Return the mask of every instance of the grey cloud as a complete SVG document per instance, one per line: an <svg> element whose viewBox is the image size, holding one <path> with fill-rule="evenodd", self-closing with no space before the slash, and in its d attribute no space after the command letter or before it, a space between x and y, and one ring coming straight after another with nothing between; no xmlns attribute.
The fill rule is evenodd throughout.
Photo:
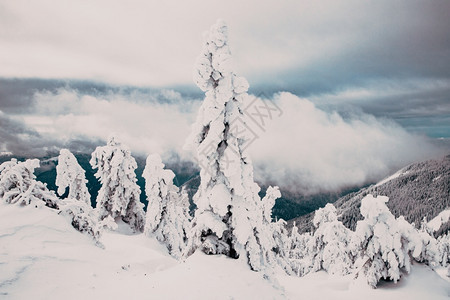
<svg viewBox="0 0 450 300"><path fill-rule="evenodd" d="M360 110L355 113L366 113L371 114L379 118L386 118L394 120L411 131L420 132L433 137L450 137L450 125L449 121L450 113L450 80L437 80L415 79L413 80L384 80L376 81L366 85L357 87L356 89L342 90L333 93L313 95L311 98L318 106L327 110L337 110L345 115L347 110L351 112L358 109Z"/></svg>
<svg viewBox="0 0 450 300"><path fill-rule="evenodd" d="M259 138L251 148L257 179L264 183L270 182L278 184L283 188L309 193L325 190L334 190L373 181L410 162L428 157L442 152L429 143L427 139L410 134L394 123L365 114L363 108L353 106L354 95L339 94L328 102L328 109L322 109L309 100L303 99L291 94L284 93L274 97L283 112L281 117L273 121L267 131L258 133ZM95 89L91 95L89 89L79 92L70 85L69 89L58 87L51 93L44 87L32 97L32 110L21 114L1 114L0 151L10 151L18 155L41 156L65 146L74 152L90 153L97 146L104 143L104 139L113 131L119 134L125 144L131 147L134 156L158 152L174 166L190 159L189 154L181 150L185 138L188 134L200 102L186 99L176 91L164 90L157 91L127 88L115 90L116 86L99 93ZM370 104L373 99L391 96L390 92L380 95L378 85L360 97L364 103ZM425 128L427 119L412 125ZM193 164L185 164L186 177ZM347 103L349 109L341 109ZM315 98L314 103L324 99ZM333 104L341 110L333 109ZM17 120L24 120L24 124Z"/></svg>
<svg viewBox="0 0 450 300"><path fill-rule="evenodd" d="M282 93L274 98L278 105L283 110L283 115L270 121L266 129L251 146L252 155L256 169L255 173L262 182L277 182L280 187L305 193L315 193L319 191L340 189L374 182L410 163L446 154L450 149L443 144L434 146L428 138L418 135L409 133L393 121L354 111L350 113L345 117L334 111L324 111L306 99L301 99L291 94Z"/></svg>
<svg viewBox="0 0 450 300"><path fill-rule="evenodd" d="M43 139L37 132L27 127L23 124L9 118L4 114L0 112L0 150L6 152L11 152L15 155L20 156L34 156L39 157L45 155L49 150L54 149L55 145L49 144L47 140Z"/></svg>
<svg viewBox="0 0 450 300"><path fill-rule="evenodd" d="M288 50L278 49L286 53L294 50L299 59L292 58L292 64L283 68L255 73L250 73L260 86L272 91L286 90L302 96L309 96L319 93L328 93L343 89L366 85L368 81L383 80L401 81L409 78L436 79L450 79L450 41L448 37L450 2L446 1L425 2L421 1L395 2L376 1L378 2L347 2L336 9L335 13L328 13L325 20L318 17L304 23L304 27L294 26L285 34L290 39L298 41L291 47L287 47ZM305 54L314 51L318 53L317 57L312 55L305 61L300 60ZM277 36L277 31L267 38L267 43L271 42L273 36ZM321 45L321 40L331 40L330 44ZM278 27L278 31L283 31L284 27Z"/></svg>

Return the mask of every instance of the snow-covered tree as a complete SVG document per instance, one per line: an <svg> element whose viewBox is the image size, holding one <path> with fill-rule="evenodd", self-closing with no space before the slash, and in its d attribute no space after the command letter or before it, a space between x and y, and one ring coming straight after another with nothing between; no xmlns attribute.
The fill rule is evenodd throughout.
<svg viewBox="0 0 450 300"><path fill-rule="evenodd" d="M128 148L122 145L114 136L110 137L106 146L99 147L92 153L92 157L90 163L94 169L97 169L95 176L100 179L102 186L98 194L96 207L100 221L110 216L115 219L121 218L124 222L129 224L134 231L143 231L145 222L145 217L143 207L144 206L140 201L140 188L136 183L137 181L135 171L137 165Z"/></svg>
<svg viewBox="0 0 450 300"><path fill-rule="evenodd" d="M148 203L146 218L146 222L144 232L148 235L155 236L157 240L165 244L172 255L177 258L181 258L181 255L186 245L186 232L189 227L189 212L187 194L179 191L179 188L172 183L175 175L171 170L165 170L163 164L159 155L154 154L147 157L146 164L143 175L146 181L145 187Z"/></svg>
<svg viewBox="0 0 450 300"><path fill-rule="evenodd" d="M309 246L311 243L312 235L308 232L300 234L298 228L294 222L289 239L288 250L287 248L288 256L288 260L293 271L297 276L303 276L311 271L312 261L311 256L309 250Z"/></svg>
<svg viewBox="0 0 450 300"><path fill-rule="evenodd" d="M438 247L438 260L441 265L445 267L449 266L448 267L449 272L448 276L450 276L450 233L447 233L447 234L440 236L437 241Z"/></svg>
<svg viewBox="0 0 450 300"><path fill-rule="evenodd" d="M57 173L56 180L56 186L58 187L58 191L57 191L60 196L64 194L68 186L69 192L67 198L72 199L78 200L84 202L90 206L91 204L90 195L86 185L87 181L85 177L85 172L78 163L75 157L69 150L65 149L61 149L60 154L58 158L58 164L56 168Z"/></svg>
<svg viewBox="0 0 450 300"><path fill-rule="evenodd" d="M38 168L40 164L38 159L29 159L24 162L19 162L15 159L13 159L9 162L3 163L0 167L0 198L7 203L21 205L27 205L32 204L38 206L45 205L51 208L58 208L58 199L53 191L48 190L45 184L36 180L34 173L35 168Z"/></svg>
<svg viewBox="0 0 450 300"><path fill-rule="evenodd" d="M314 216L313 223L316 229L309 243L309 253L311 256L311 271L315 272L323 269L324 270L331 274L336 274L345 275L350 273L353 265L353 256L349 246L351 238L353 232L348 229L338 220L335 207L331 204L327 204L324 208L321 208L316 211Z"/></svg>
<svg viewBox="0 0 450 300"><path fill-rule="evenodd" d="M66 199L60 201L60 214L67 218L74 228L81 232L89 235L95 240L97 244L101 245L100 240L102 231L102 227L98 219L96 212L92 207L89 193L86 185L87 181L85 177L85 172L78 163L74 155L68 149L61 149L58 159L56 183L59 195L63 195L68 187L69 189L68 195Z"/></svg>
<svg viewBox="0 0 450 300"><path fill-rule="evenodd" d="M414 225L407 222L403 216L400 216L397 220L397 225L405 243L407 242L407 246L411 257L416 261L432 266L439 264L439 252L438 243L436 239L430 234L430 229L426 226L426 222L423 223L420 230L416 229Z"/></svg>
<svg viewBox="0 0 450 300"><path fill-rule="evenodd" d="M60 201L59 210L60 210L60 214L67 218L68 220L74 228L81 232L91 236L95 240L97 244L101 245L100 240L102 229L101 222L98 221L97 215L91 205L83 201L78 200L70 198L65 199Z"/></svg>
<svg viewBox="0 0 450 300"><path fill-rule="evenodd" d="M411 249L411 244L410 237L406 235L404 229L405 223L399 224L385 204L390 198L383 196L374 197L369 194L361 201L361 206L360 210L364 220L358 221L353 241L356 252L358 258L355 264L356 272L356 277L364 277L368 284L375 288L378 282L381 278L390 279L396 282L400 279L400 269L403 268L409 273L411 263L409 253Z"/></svg>
<svg viewBox="0 0 450 300"><path fill-rule="evenodd" d="M278 187L273 187L269 186L267 189L266 194L260 203L262 214L263 214L258 228L266 228L260 231L258 237L261 244L265 245L266 248L271 248L272 250L265 253L267 262L272 265L279 265L287 274L293 274L292 268L288 258L288 250L290 242L289 232L287 228L287 224L285 220L281 219L275 222L272 222L272 212L276 199L280 198L281 194Z"/></svg>
<svg viewBox="0 0 450 300"><path fill-rule="evenodd" d="M225 23L220 20L205 34L205 42L194 72L194 80L197 85L206 95L185 148L196 151L198 161L201 168L200 174L201 180L200 186L193 199L197 207L189 240L188 254L199 248L207 254L223 254L236 258L246 258L252 269L261 270L266 266L266 251L271 251L270 246L261 243L260 236L267 228L261 228L263 211L258 194L260 189L253 179L253 167L246 148L251 138L243 112L243 103L247 97L248 83L244 78L235 75L233 71L227 33L228 29Z"/></svg>

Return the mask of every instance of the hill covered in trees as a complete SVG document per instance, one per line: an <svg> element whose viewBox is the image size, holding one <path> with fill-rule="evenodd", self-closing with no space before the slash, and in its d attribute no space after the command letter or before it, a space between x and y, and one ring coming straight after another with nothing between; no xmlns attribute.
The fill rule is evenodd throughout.
<svg viewBox="0 0 450 300"><path fill-rule="evenodd" d="M383 180L379 183L349 194L338 199L334 204L337 209L338 214L344 225L354 231L357 221L362 219L360 212L361 200L368 194L384 196L388 196L390 200L387 205L392 213L397 217L404 216L407 221L414 224L418 228L425 217L428 221L435 217L442 211L450 207L450 154L443 158L412 164L400 170L391 176ZM312 220L314 213L306 215L290 220L291 225L294 221L301 232L312 230Z"/></svg>

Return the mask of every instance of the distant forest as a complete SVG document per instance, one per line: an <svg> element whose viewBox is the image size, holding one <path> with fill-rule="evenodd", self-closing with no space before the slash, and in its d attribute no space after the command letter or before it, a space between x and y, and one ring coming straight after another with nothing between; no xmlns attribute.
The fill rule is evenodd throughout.
<svg viewBox="0 0 450 300"><path fill-rule="evenodd" d="M390 200L387 205L392 213L398 218L402 214L409 223L414 223L417 228L419 228L424 218L430 220L435 217L443 210L450 208L450 154L440 160L431 160L410 165L399 171L399 176L379 185L373 185L369 187L342 197L334 203L337 209L339 217L347 228L355 230L357 221L362 219L360 212L361 199L365 197L367 194L388 196ZM297 226L301 232L311 231L312 227L312 220L314 213L313 213L291 220L290 223L296 222ZM450 224L446 223L436 233L437 236L444 234L449 230Z"/></svg>

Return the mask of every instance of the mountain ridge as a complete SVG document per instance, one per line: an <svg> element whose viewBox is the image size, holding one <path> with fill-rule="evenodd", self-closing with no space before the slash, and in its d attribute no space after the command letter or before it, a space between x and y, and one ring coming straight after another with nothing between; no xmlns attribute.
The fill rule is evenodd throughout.
<svg viewBox="0 0 450 300"><path fill-rule="evenodd" d="M397 217L403 215L408 222L414 223L416 227L420 227L421 223L424 218L430 220L435 217L442 211L450 207L450 154L442 158L429 160L411 164L401 169L378 183L341 197L334 204L336 208L340 219L345 226L353 230L355 229L357 221L363 219L359 212L361 200L368 194L388 196L390 199L387 204L391 212ZM295 222L300 232L313 231L312 220L314 212L288 221L291 226ZM442 228L436 232L439 235L448 231L448 224L444 224Z"/></svg>

